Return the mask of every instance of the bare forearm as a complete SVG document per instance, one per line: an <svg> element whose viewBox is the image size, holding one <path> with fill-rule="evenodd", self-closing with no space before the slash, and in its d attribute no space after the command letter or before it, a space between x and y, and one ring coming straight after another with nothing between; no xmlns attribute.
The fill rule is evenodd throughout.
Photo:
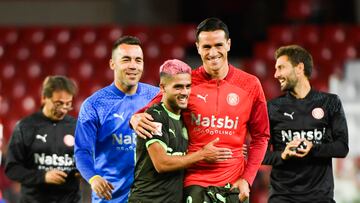
<svg viewBox="0 0 360 203"><path fill-rule="evenodd" d="M204 159L204 157L201 152L202 151L198 151L193 153L182 156L177 155L173 156L166 155L164 156L155 155L153 156L150 155L155 168L157 172L161 173L173 171L183 169L188 167L195 163Z"/></svg>

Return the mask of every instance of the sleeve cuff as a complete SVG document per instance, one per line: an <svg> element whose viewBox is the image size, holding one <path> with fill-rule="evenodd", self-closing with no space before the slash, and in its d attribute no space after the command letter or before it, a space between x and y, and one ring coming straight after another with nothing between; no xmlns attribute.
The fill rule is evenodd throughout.
<svg viewBox="0 0 360 203"><path fill-rule="evenodd" d="M100 177L102 176L99 175L94 175L94 176L90 178L88 182L89 182L90 186L91 185L95 178Z"/></svg>

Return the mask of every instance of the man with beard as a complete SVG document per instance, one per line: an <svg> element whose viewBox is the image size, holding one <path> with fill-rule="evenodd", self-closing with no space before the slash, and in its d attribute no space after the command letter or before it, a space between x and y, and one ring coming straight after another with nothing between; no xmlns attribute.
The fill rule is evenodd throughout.
<svg viewBox="0 0 360 203"><path fill-rule="evenodd" d="M6 160L5 172L8 177L13 180L21 183L21 195L20 202L25 203L46 203L50 202L65 203L74 203L80 201L79 188L79 179L77 174L73 155L74 135L76 119L66 114L72 109L73 96L77 93L77 89L74 82L63 76L49 76L44 80L42 90L42 106L41 111L35 113L19 121L16 125L9 144Z"/></svg>
<svg viewBox="0 0 360 203"><path fill-rule="evenodd" d="M335 202L333 198L334 192L334 187L332 165L332 158L344 158L347 154L349 150L348 145L348 134L347 125L341 102L337 95L317 91L311 87L309 80L310 80L313 64L312 56L302 47L295 45L280 47L275 53L276 64L274 77L279 80L282 91L286 92L284 95L268 102L268 107L270 123L270 129L271 137L269 145L263 164L272 165L271 177L270 182L271 186L269 199L269 203L287 203L291 202L302 203L313 202L330 203Z"/></svg>
<svg viewBox="0 0 360 203"><path fill-rule="evenodd" d="M208 144L203 148L193 153L186 154L187 150L188 137L187 130L182 122L180 113L182 109L186 109L191 88L191 69L188 65L181 61L175 59L166 61L160 68L160 88L163 95L161 103L152 105L146 112L151 115L158 126L152 137L146 140L139 138L137 144L137 160L135 170L135 177L129 199L129 203L162 202L182 202L183 197L182 193L184 173L183 169L198 161L205 160L209 161L224 160L231 157L231 151L227 149L216 148L212 145L219 140L216 139Z"/></svg>
<svg viewBox="0 0 360 203"><path fill-rule="evenodd" d="M143 72L144 67L143 54L140 42L136 37L128 36L123 36L115 42L113 46L111 59L109 61L110 68L114 71L114 82L108 86L99 90L85 100L81 107L75 133L75 155L77 167L82 175L90 184L93 191L92 198L92 202L114 202L118 203L127 202L128 195L133 181L134 168L135 164L136 135L129 125L130 116L144 106L159 92L159 88L139 82Z"/></svg>
<svg viewBox="0 0 360 203"><path fill-rule="evenodd" d="M215 194L209 197L209 193L213 194L216 191L224 191L225 195L235 196L236 201L245 201L249 196L251 186L265 154L269 136L269 127L266 103L265 97L259 80L254 76L232 66L228 61L228 54L230 50L231 42L227 25L218 18L207 18L198 25L196 35L196 46L202 61L203 65L192 71L192 88L187 109L182 111L184 122L189 132L189 142L188 149L190 153L200 149L213 140L218 137L217 147L228 148L232 151L232 158L225 161L212 163L200 161L187 168L184 183L184 200L191 202L203 202L210 198L215 198L223 194ZM151 122L152 117L147 114L137 114L132 117L131 124L139 135L151 137L151 133L156 127ZM247 161L243 154L242 147L249 132L251 139ZM161 94L153 102L161 101ZM232 192L237 189L238 194Z"/></svg>

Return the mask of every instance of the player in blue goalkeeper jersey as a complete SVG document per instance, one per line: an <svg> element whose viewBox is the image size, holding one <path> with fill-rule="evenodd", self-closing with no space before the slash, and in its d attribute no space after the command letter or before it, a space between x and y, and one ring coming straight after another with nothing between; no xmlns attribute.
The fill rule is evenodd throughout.
<svg viewBox="0 0 360 203"><path fill-rule="evenodd" d="M143 54L139 41L136 37L125 36L116 41L113 47L112 54L110 61L110 67L114 72L114 82L110 85L96 92L84 101L81 107L75 133L75 157L77 167L81 174L90 184L93 191L92 198L92 202L116 202L118 203L127 202L128 195L133 181L135 161L135 145L136 135L129 125L129 120L133 113L134 113L144 106L158 93L159 88L139 82L144 67Z"/></svg>

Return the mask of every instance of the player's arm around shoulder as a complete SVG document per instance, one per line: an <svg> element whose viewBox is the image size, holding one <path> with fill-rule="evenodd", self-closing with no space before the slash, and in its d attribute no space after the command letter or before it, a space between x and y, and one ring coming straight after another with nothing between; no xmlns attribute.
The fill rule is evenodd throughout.
<svg viewBox="0 0 360 203"><path fill-rule="evenodd" d="M199 161L205 161L210 162L223 161L228 159L232 157L232 153L230 149L224 148L219 148L215 146L214 147L215 143L219 141L219 138L217 138L210 142L201 149L195 152L184 155L168 155L166 152L166 145L160 141L151 143L152 144L148 146L147 150L157 172L160 173L168 172L182 169L187 168L193 164Z"/></svg>

